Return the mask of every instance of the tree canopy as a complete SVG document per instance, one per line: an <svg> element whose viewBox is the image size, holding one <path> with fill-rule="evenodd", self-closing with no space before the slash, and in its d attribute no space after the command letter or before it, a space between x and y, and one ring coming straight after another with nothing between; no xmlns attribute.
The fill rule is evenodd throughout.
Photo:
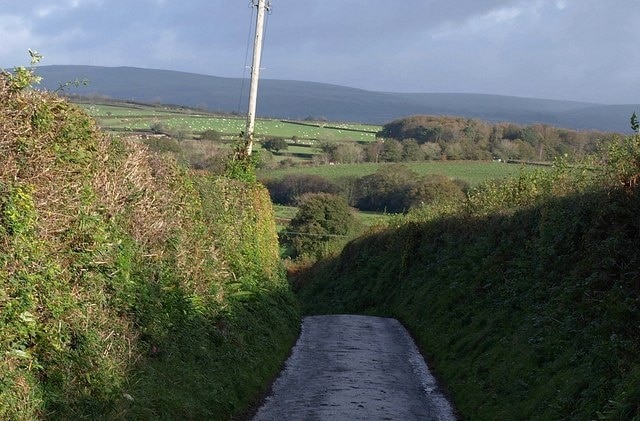
<svg viewBox="0 0 640 421"><path fill-rule="evenodd" d="M346 236L357 227L357 221L351 209L343 197L325 193L312 193L301 196L297 214L290 222L287 228L287 233L283 242L290 247L292 257L304 256L319 257L327 253L330 243L341 237Z"/></svg>
<svg viewBox="0 0 640 421"><path fill-rule="evenodd" d="M263 143L263 147L269 151L272 152L276 152L276 153L282 150L286 150L288 149L288 145L286 141L284 139L280 138L272 138L265 140Z"/></svg>
<svg viewBox="0 0 640 421"><path fill-rule="evenodd" d="M482 160L499 158L505 160L511 159L549 161L566 154L573 159L581 159L588 153L594 151L600 141L610 139L614 134L594 131L578 131L537 124L522 126L511 123L497 123L493 124L474 119L459 117L417 115L395 120L387 124L376 134L379 139L393 139L403 142L415 142L422 146L429 145L427 150L434 151L437 144L440 150L440 159L457 159ZM404 153L403 160L409 160L410 154Z"/></svg>

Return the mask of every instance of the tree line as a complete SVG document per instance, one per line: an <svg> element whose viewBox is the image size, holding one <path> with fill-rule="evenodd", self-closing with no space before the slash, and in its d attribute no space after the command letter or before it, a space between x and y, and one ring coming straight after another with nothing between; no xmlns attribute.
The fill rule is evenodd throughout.
<svg viewBox="0 0 640 421"><path fill-rule="evenodd" d="M362 211L370 211L394 213L401 213L417 207L432 203L437 200L461 199L469 186L463 180L453 180L447 177L438 175L431 175L421 176L414 171L401 164L384 165L374 173L361 177L342 177L331 181L319 175L299 174L289 174L280 179L266 179L262 181L269 191L272 201L277 204L296 206L300 204L300 198L309 193L324 193L340 196L351 206Z"/></svg>
<svg viewBox="0 0 640 421"><path fill-rule="evenodd" d="M581 159L595 151L601 142L611 140L616 134L597 131L580 131L537 124L524 126L511 123L488 123L480 120L458 117L418 115L395 120L387 124L377 133L375 142L367 143L350 142L346 143L326 142L319 147L323 153L315 158L316 163L403 162L434 160L504 160L552 161L558 157L565 156L574 161Z"/></svg>
<svg viewBox="0 0 640 421"><path fill-rule="evenodd" d="M579 131L539 124L523 126L512 123L489 123L470 118L417 115L393 121L385 125L376 137L383 139L394 139L402 142L413 141L421 146L425 145L439 153L442 159L520 159L544 161L550 161L565 155L577 160L595 151L602 140L609 140L616 134L597 131Z"/></svg>
<svg viewBox="0 0 640 421"><path fill-rule="evenodd" d="M377 172L361 177L342 177L331 181L319 175L301 174L289 174L280 179L266 179L262 181L269 191L273 203L298 207L298 213L289 223L281 238L282 244L286 247L288 256L295 258L303 256L310 258L318 258L339 250L349 237L360 231L362 227L354 214L354 210L394 213L402 213L438 202L465 200L465 194L469 187L467 183L461 180L456 180L440 175L431 175L421 176L402 164L382 165Z"/></svg>

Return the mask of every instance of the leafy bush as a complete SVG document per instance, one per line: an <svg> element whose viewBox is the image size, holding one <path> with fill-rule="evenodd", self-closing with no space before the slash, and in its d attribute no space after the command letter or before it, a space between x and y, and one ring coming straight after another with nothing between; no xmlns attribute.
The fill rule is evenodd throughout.
<svg viewBox="0 0 640 421"><path fill-rule="evenodd" d="M180 143L183 154L190 167L197 170L205 170L214 174L220 175L224 173L226 164L231 157L231 150L227 148L222 147L218 144L214 142L198 140L187 140Z"/></svg>
<svg viewBox="0 0 640 421"><path fill-rule="evenodd" d="M180 157L182 154L182 149L180 145L176 140L165 137L149 137L144 140L144 144L148 146L149 150L160 153L169 153L174 154L175 157Z"/></svg>
<svg viewBox="0 0 640 421"><path fill-rule="evenodd" d="M338 187L321 176L300 174L290 174L281 179L273 180L264 180L263 182L269 191L272 201L277 204L286 205L294 205L302 195L309 193L327 193L334 194L338 193Z"/></svg>
<svg viewBox="0 0 640 421"><path fill-rule="evenodd" d="M158 121L156 121L150 125L150 129L153 133L158 134L167 134L170 130L170 129L166 123Z"/></svg>
<svg viewBox="0 0 640 421"><path fill-rule="evenodd" d="M452 180L446 177L436 175L425 177L420 177L414 172L402 165L385 166L375 173L361 178L356 182L354 194L356 207L361 210L397 213L406 212L413 208L423 206L438 201L462 201L464 197L464 185L459 181Z"/></svg>
<svg viewBox="0 0 640 421"><path fill-rule="evenodd" d="M398 164L394 165L381 167L376 173L362 177L358 182L356 189L356 207L361 210L368 211L381 211L393 213L403 212L409 208L406 200L407 195L413 184L418 177L416 173L412 171L403 165Z"/></svg>
<svg viewBox="0 0 640 421"><path fill-rule="evenodd" d="M265 140L262 144L263 147L269 151L272 152L276 153L288 149L288 145L286 141L284 139L280 138L272 138Z"/></svg>
<svg viewBox="0 0 640 421"><path fill-rule="evenodd" d="M429 176L417 181L408 191L406 202L409 209L432 204L436 202L461 202L465 199L465 195L459 184L445 176Z"/></svg>
<svg viewBox="0 0 640 421"><path fill-rule="evenodd" d="M221 133L215 130L211 129L207 129L202 133L201 138L203 140L218 142L222 140L222 136Z"/></svg>
<svg viewBox="0 0 640 421"><path fill-rule="evenodd" d="M343 243L342 239L355 232L358 227L357 220L344 198L326 193L309 193L299 198L299 207L296 216L290 221L283 241L291 250L292 257L306 256L314 258L319 258L327 255L336 250Z"/></svg>
<svg viewBox="0 0 640 421"><path fill-rule="evenodd" d="M15 92L30 88L40 82L42 78L35 73L35 69L33 67L29 68L22 66L18 66L13 69L13 72L9 72L4 70L0 71L0 77L2 77L5 82L8 89ZM41 61L42 55L36 51L30 49L28 50L31 60L31 65L35 65Z"/></svg>
<svg viewBox="0 0 640 421"><path fill-rule="evenodd" d="M154 134L165 135L180 141L187 139L190 135L190 133L184 129L172 127L165 122L157 121L150 125L150 129Z"/></svg>
<svg viewBox="0 0 640 421"><path fill-rule="evenodd" d="M340 195L350 204L361 210L397 213L407 211L412 208L439 201L463 200L469 184L442 176L419 177L416 173L403 165L397 164L381 167L376 173L359 178L355 177L345 177L337 179L331 182L321 176L305 174L289 174L280 179L266 179L262 181L269 190L273 203L287 205L295 205L298 198L308 193L326 193Z"/></svg>
<svg viewBox="0 0 640 421"><path fill-rule="evenodd" d="M640 135L636 134L633 136L615 139L606 145L604 145L603 158L607 163L602 173L602 179L605 184L612 184L629 188L635 188L640 182Z"/></svg>

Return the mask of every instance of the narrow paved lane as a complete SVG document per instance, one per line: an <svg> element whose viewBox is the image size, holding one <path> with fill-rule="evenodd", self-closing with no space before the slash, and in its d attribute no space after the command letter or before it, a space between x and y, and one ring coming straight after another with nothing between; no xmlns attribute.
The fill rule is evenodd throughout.
<svg viewBox="0 0 640 421"><path fill-rule="evenodd" d="M455 420L452 407L440 392L422 357L404 327L396 319L346 315L306 317L303 321L301 335L283 371L273 386L272 395L267 398L255 416L254 421L313 420Z"/></svg>

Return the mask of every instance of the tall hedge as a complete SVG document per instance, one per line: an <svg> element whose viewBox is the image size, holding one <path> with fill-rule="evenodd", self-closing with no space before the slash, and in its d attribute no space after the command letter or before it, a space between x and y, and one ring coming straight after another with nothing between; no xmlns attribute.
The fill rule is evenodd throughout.
<svg viewBox="0 0 640 421"><path fill-rule="evenodd" d="M105 136L85 113L60 97L15 86L5 73L0 79L0 374L0 419L154 418L223 419L244 410L278 368L296 334L298 323L297 309L278 261L278 246L268 193L261 186L190 173L168 158L149 153L143 145Z"/></svg>
<svg viewBox="0 0 640 421"><path fill-rule="evenodd" d="M355 312L397 317L412 331L465 419L636 419L640 418L640 160L640 135L614 142L589 165L571 168L559 163L554 171L527 173L508 181L487 183L469 194L467 200L457 205L449 203L425 207L347 245L338 258L321 262L297 280L304 309L308 314Z"/></svg>

